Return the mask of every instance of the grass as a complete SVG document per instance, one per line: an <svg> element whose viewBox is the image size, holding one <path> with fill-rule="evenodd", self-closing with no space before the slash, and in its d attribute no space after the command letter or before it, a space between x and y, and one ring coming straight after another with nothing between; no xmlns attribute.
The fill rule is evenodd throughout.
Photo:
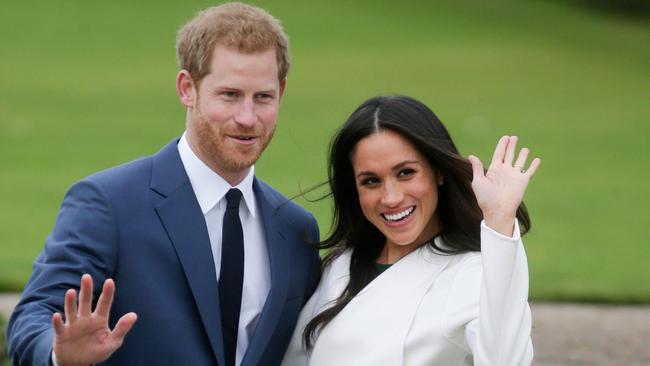
<svg viewBox="0 0 650 366"><path fill-rule="evenodd" d="M9 362L7 358L7 353L6 332L7 322L4 318L3 314L0 314L0 365L9 365Z"/></svg>
<svg viewBox="0 0 650 366"><path fill-rule="evenodd" d="M333 1L313 2L257 1L281 19L291 38L293 62L275 139L257 166L258 176L290 195L325 179L327 141L338 125L366 98L381 93L404 93L425 101L446 123L462 152L488 158L499 135L516 134L544 161L525 198L533 217L533 231L526 239L531 272L531 297L536 300L557 300L650 303L650 280L648 236L650 198L647 192L647 139L650 134L650 73L650 32L645 18L629 18L575 7L560 2L526 1L475 2L466 0L425 3L413 0L398 3ZM0 290L20 290L31 272L30 265L51 228L63 194L73 182L93 172L153 152L182 131L184 114L174 93L175 65L173 47L175 30L197 10L213 3L205 1L171 2L48 2L44 0L0 3L0 35L4 51L0 63L0 203L0 236L3 240L0 256ZM299 200L317 215L323 233L330 227L328 201L313 203Z"/></svg>

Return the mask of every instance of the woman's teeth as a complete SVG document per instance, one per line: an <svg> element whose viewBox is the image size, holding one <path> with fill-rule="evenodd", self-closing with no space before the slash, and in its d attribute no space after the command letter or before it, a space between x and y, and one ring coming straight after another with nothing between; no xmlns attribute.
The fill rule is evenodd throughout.
<svg viewBox="0 0 650 366"><path fill-rule="evenodd" d="M413 212L416 206L412 206L399 213L391 214L382 214L383 218L387 220L388 221L393 221L393 222L402 220Z"/></svg>

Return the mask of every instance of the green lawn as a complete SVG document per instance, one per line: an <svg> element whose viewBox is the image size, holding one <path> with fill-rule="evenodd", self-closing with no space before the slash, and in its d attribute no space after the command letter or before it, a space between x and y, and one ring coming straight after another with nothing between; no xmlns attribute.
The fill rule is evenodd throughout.
<svg viewBox="0 0 650 366"><path fill-rule="evenodd" d="M631 19L549 1L437 1L430 4L415 0L386 3L374 1L341 1L300 2L271 0L260 3L282 20L292 40L293 62L275 140L256 167L258 175L289 195L324 180L328 138L358 103L378 93L404 93L425 101L444 120L464 154L475 153L487 160L499 135L516 134L544 161L530 188L526 199L533 218L533 232L526 238L531 274L532 299L650 303L650 253L647 229L650 225L648 185L648 137L650 133L650 30L647 19ZM153 152L183 131L184 113L175 95L174 31L197 10L213 3L205 1L123 1L44 1L0 2L0 162L0 290L19 290L29 276L31 264L53 224L63 193L73 182L93 172ZM330 228L328 201L314 203L299 200L317 215L323 232Z"/></svg>

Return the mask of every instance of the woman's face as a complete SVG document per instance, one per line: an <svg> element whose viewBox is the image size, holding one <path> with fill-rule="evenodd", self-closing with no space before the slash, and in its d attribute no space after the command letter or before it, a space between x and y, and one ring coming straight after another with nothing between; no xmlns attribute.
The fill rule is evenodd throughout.
<svg viewBox="0 0 650 366"><path fill-rule="evenodd" d="M439 227L436 212L438 198L437 185L439 177L433 170L426 159L419 153L411 143L400 135L387 129L360 140L352 152L352 162L360 205L365 217L383 233L387 240L384 251L393 249L406 254L413 250L438 233Z"/></svg>

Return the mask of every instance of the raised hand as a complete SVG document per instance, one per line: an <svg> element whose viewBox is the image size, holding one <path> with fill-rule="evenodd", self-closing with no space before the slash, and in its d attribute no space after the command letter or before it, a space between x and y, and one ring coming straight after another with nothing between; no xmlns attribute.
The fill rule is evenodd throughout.
<svg viewBox="0 0 650 366"><path fill-rule="evenodd" d="M138 316L134 313L127 313L119 319L114 329L110 330L108 326L108 321L115 290L115 284L111 279L107 279L104 283L102 292L99 298L94 313L92 310L93 282L90 275L84 274L81 279L78 307L76 291L71 289L66 292L64 301L65 323L60 313L55 313L52 317L52 323L55 333L53 348L57 366L86 366L104 361L121 346L125 336L130 331Z"/></svg>
<svg viewBox="0 0 650 366"><path fill-rule="evenodd" d="M503 136L499 141L495 149L489 168L484 172L483 164L476 156L470 155L468 159L472 165L473 173L472 187L476 196L479 206L483 213L486 224L493 229L507 236L512 236L516 211L523 199L524 194L530 180L541 163L540 158L535 158L526 170L525 167L529 152L527 148L522 148L515 162L514 159L516 150L517 136Z"/></svg>

